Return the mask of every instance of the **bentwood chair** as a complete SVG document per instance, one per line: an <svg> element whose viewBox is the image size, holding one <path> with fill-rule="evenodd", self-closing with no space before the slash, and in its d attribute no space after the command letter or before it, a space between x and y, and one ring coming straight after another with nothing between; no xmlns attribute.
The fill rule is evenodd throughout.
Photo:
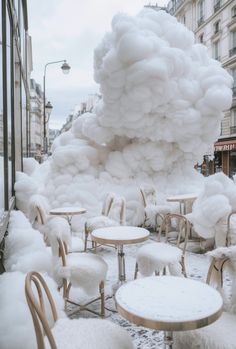
<svg viewBox="0 0 236 349"><path fill-rule="evenodd" d="M57 239L58 245L58 256L54 256L53 267L54 278L58 285L59 290L63 287L63 296L65 303L65 309L67 310L68 303L77 306L66 314L70 316L83 310L96 314L102 317L105 317L105 307L104 284L108 267L107 264L102 257L93 254L83 253L69 253L65 242L59 238ZM73 300L70 296L71 287L80 288L89 296L89 301L85 304L79 304L77 300ZM87 306L100 300L100 313Z"/></svg>
<svg viewBox="0 0 236 349"><path fill-rule="evenodd" d="M144 276L151 276L154 272L157 276L161 273L165 274L168 272L173 275L182 275L186 276L185 261L184 261L189 232L190 227L189 222L183 215L177 214L167 214L163 219L163 221L159 229L158 240L160 241L146 244L139 249L137 254L135 270L135 279L139 272ZM172 237L173 236L169 237L171 222L174 218L179 227L176 237L175 246L174 246L168 242L172 241ZM164 229L164 242L161 242L161 234Z"/></svg>
<svg viewBox="0 0 236 349"><path fill-rule="evenodd" d="M109 321L98 319L70 319L66 317L58 318L58 313L53 299L46 283L42 276L37 272L31 272L27 274L25 282L25 290L26 298L31 314L33 321L38 349L112 349L134 349L131 338L125 330Z"/></svg>
<svg viewBox="0 0 236 349"><path fill-rule="evenodd" d="M224 310L220 318L212 324L200 329L182 332L174 332L174 349L232 349L236 348L236 333L235 329L236 319L236 293L235 274L236 246L231 246L229 247L221 247L207 253L211 256L211 261L208 272L206 282L219 290L219 291L223 297L224 303ZM231 275L231 290L227 290L226 283L227 278L229 282L229 275ZM226 296L231 294L231 299Z"/></svg>
<svg viewBox="0 0 236 349"><path fill-rule="evenodd" d="M154 229L156 231L159 226L161 225L165 215L171 212L170 206L167 204L165 205L157 204L157 195L156 191L154 187L150 185L144 185L140 187L140 191L142 200L142 204L144 208L144 219L143 226L145 227Z"/></svg>
<svg viewBox="0 0 236 349"><path fill-rule="evenodd" d="M88 219L85 223L85 238L84 251L88 250L87 249L88 238L92 231L96 229L121 225L124 225L126 220L125 213L125 198L114 196L116 195L112 193L108 193L106 197L105 201L103 205L102 214L99 216L92 217ZM96 252L97 243L92 241L92 247Z"/></svg>

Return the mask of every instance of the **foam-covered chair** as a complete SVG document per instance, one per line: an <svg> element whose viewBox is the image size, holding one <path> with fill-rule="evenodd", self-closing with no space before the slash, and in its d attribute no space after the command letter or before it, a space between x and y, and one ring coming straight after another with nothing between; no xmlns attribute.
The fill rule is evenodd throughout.
<svg viewBox="0 0 236 349"><path fill-rule="evenodd" d="M211 261L207 277L207 283L217 288L222 295L224 300L224 310L220 318L210 325L196 330L180 332L174 332L174 342L173 349L232 349L236 348L236 333L235 329L236 321L236 277L235 279L236 271L236 246L232 246L230 247L221 247L207 253L211 256ZM228 278L224 272L226 268L232 279L231 296L231 300L226 296L227 292L225 292L225 278Z"/></svg>
<svg viewBox="0 0 236 349"><path fill-rule="evenodd" d="M62 217L53 217L48 214L49 210L49 205L46 198L43 195L36 194L30 197L28 213L29 219L33 227L38 230L43 234L45 243L49 245L48 234L50 231L50 234L54 232L59 234L63 234L67 242L68 246L68 252L76 252L83 251L83 244L84 246L83 240L76 236L72 236L70 231L70 227L67 220Z"/></svg>
<svg viewBox="0 0 236 349"><path fill-rule="evenodd" d="M103 206L101 215L89 218L85 223L85 236L84 251L87 251L87 245L89 240L89 236L93 230L101 228L121 225L125 225L126 220L125 213L125 199L121 197L117 197L114 193L108 193L105 199ZM96 249L98 243L92 242L92 248Z"/></svg>
<svg viewBox="0 0 236 349"><path fill-rule="evenodd" d="M216 225L215 230L215 243L216 247L236 245L236 211L232 211L230 214L220 219Z"/></svg>
<svg viewBox="0 0 236 349"><path fill-rule="evenodd" d="M53 248L53 276L58 285L59 290L63 287L63 297L65 301L65 310L67 307L68 303L78 306L67 314L71 315L82 310L86 310L94 313L98 313L86 307L96 301L100 300L101 305L100 316L104 318L105 312L104 284L108 267L107 264L102 257L93 254L85 253L68 253L66 242L61 240L60 238L57 238L57 249ZM80 304L70 298L71 287L80 288L90 297L89 301L85 304Z"/></svg>
<svg viewBox="0 0 236 349"><path fill-rule="evenodd" d="M25 289L26 299L32 316L37 342L38 349L79 349L83 348L88 349L134 349L131 338L127 332L117 325L107 320L95 319L70 319L65 317L59 318L55 304L47 285L42 276L36 272L31 272L27 274L25 282Z"/></svg>
<svg viewBox="0 0 236 349"><path fill-rule="evenodd" d="M140 187L140 190L142 202L142 203L144 210L144 220L142 225L145 227L150 228L154 228L152 229L157 230L158 226L160 226L166 214L171 213L171 207L167 204L157 204L157 194L155 188L151 185L144 185Z"/></svg>
<svg viewBox="0 0 236 349"><path fill-rule="evenodd" d="M135 279L139 273L143 276L149 276L154 273L159 276L160 272L164 274L168 272L173 275L182 276L182 275L186 276L185 264L184 260L188 236L190 227L189 222L184 216L177 214L167 214L163 219L162 225L160 226L159 231L158 238L159 242L148 243L143 246L138 250L137 254L135 270ZM176 238L176 245L174 246L168 242L169 238L169 229L170 223L173 218L178 221L178 225L179 227ZM164 226L165 228L165 238L163 242L160 242L161 234Z"/></svg>

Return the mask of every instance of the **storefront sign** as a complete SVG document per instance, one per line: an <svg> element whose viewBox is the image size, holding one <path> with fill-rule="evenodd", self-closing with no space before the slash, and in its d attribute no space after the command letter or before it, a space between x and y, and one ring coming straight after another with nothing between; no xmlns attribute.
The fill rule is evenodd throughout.
<svg viewBox="0 0 236 349"><path fill-rule="evenodd" d="M230 151L236 149L236 143L223 143L217 142L214 147L215 151Z"/></svg>

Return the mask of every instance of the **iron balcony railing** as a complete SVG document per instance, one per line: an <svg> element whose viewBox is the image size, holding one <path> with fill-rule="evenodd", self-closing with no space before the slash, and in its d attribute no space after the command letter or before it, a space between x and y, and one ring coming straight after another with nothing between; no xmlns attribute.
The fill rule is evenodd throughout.
<svg viewBox="0 0 236 349"><path fill-rule="evenodd" d="M221 5L220 1L219 1L215 4L214 9L214 13L218 11L220 9Z"/></svg>
<svg viewBox="0 0 236 349"><path fill-rule="evenodd" d="M229 55L230 57L236 54L236 47L233 48L229 50Z"/></svg>
<svg viewBox="0 0 236 349"><path fill-rule="evenodd" d="M231 126L230 129L230 134L233 135L231 134L236 134L236 126Z"/></svg>
<svg viewBox="0 0 236 349"><path fill-rule="evenodd" d="M198 21L198 26L199 28L204 21L204 18L202 17L200 17Z"/></svg>

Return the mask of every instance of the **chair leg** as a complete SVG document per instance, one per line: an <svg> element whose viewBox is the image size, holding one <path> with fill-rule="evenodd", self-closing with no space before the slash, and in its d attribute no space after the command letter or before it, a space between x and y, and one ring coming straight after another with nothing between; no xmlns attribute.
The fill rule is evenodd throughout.
<svg viewBox="0 0 236 349"><path fill-rule="evenodd" d="M105 316L105 301L104 286L104 281L101 281L100 285L99 286L99 290L101 298L101 317L104 318Z"/></svg>
<svg viewBox="0 0 236 349"><path fill-rule="evenodd" d="M134 279L137 279L138 271L138 264L136 261L135 268Z"/></svg>
<svg viewBox="0 0 236 349"><path fill-rule="evenodd" d="M89 233L86 223L85 224L85 235L84 248L84 252L88 251L87 250L88 235Z"/></svg>

